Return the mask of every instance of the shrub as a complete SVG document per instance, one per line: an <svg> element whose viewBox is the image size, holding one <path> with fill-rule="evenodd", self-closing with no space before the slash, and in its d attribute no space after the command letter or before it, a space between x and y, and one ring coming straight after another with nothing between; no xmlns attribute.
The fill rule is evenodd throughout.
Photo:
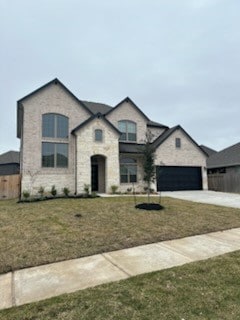
<svg viewBox="0 0 240 320"><path fill-rule="evenodd" d="M84 191L86 196L89 196L89 191L90 193L89 189L90 191L90 185L88 184L84 184Z"/></svg>
<svg viewBox="0 0 240 320"><path fill-rule="evenodd" d="M54 198L57 194L57 191L55 187L55 185L53 185L51 189L51 193Z"/></svg>
<svg viewBox="0 0 240 320"><path fill-rule="evenodd" d="M25 200L27 200L30 196L30 192L26 190L24 190L22 194Z"/></svg>
<svg viewBox="0 0 240 320"><path fill-rule="evenodd" d="M116 194L118 187L117 185L112 185L111 188L112 194Z"/></svg>
<svg viewBox="0 0 240 320"><path fill-rule="evenodd" d="M132 188L127 188L127 192L130 193L132 190Z"/></svg>
<svg viewBox="0 0 240 320"><path fill-rule="evenodd" d="M40 186L40 189L39 187L38 193L39 193L41 198L43 198L44 191L44 187Z"/></svg>
<svg viewBox="0 0 240 320"><path fill-rule="evenodd" d="M63 190L64 195L67 197L69 196L70 190L66 187L64 187Z"/></svg>
<svg viewBox="0 0 240 320"><path fill-rule="evenodd" d="M92 198L96 198L97 197L97 193L96 192L92 192L91 195Z"/></svg>

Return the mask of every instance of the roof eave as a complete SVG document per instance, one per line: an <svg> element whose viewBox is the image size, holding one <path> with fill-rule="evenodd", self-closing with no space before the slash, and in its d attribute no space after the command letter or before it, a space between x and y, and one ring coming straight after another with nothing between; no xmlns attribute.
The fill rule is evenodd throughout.
<svg viewBox="0 0 240 320"><path fill-rule="evenodd" d="M209 165L211 166L207 165L207 169L214 169L226 167L226 168L231 167L240 166L240 162L238 163L227 164L221 163L223 164Z"/></svg>

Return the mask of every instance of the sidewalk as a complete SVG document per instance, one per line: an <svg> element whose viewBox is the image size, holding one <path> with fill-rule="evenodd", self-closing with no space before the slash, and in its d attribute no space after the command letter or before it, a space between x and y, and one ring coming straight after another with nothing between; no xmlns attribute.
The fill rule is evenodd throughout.
<svg viewBox="0 0 240 320"><path fill-rule="evenodd" d="M92 256L20 270L6 274L0 276L0 309L9 308L13 306L19 306L28 303L42 300L59 295L76 291L106 283L112 282L128 278L137 275L178 266L195 261L202 260L233 251L240 250L240 228L236 228L230 230L189 237L181 239L161 242Z"/></svg>

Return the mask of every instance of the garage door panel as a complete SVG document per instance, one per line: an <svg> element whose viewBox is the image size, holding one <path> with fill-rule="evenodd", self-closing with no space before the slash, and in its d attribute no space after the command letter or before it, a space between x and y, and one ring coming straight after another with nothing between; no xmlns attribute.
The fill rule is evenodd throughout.
<svg viewBox="0 0 240 320"><path fill-rule="evenodd" d="M202 190L202 184L201 167L186 167L166 166L157 166L157 191L167 191L190 190Z"/></svg>

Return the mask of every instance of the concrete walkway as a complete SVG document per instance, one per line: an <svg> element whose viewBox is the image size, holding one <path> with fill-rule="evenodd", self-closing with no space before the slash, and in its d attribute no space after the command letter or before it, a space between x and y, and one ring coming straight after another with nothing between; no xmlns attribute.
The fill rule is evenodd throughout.
<svg viewBox="0 0 240 320"><path fill-rule="evenodd" d="M202 203L211 204L236 208L240 208L240 194L229 193L210 191L206 191L203 190L199 191L181 191L165 192L161 192L162 196L165 196L179 199L192 201Z"/></svg>
<svg viewBox="0 0 240 320"><path fill-rule="evenodd" d="M230 230L189 237L181 239L161 242L97 255L25 269L9 273L4 275L0 275L0 309L9 308L13 306L19 306L28 303L45 299L59 295L76 291L106 283L117 281L141 274L178 266L195 261L202 260L233 251L240 250L240 228L236 228Z"/></svg>

